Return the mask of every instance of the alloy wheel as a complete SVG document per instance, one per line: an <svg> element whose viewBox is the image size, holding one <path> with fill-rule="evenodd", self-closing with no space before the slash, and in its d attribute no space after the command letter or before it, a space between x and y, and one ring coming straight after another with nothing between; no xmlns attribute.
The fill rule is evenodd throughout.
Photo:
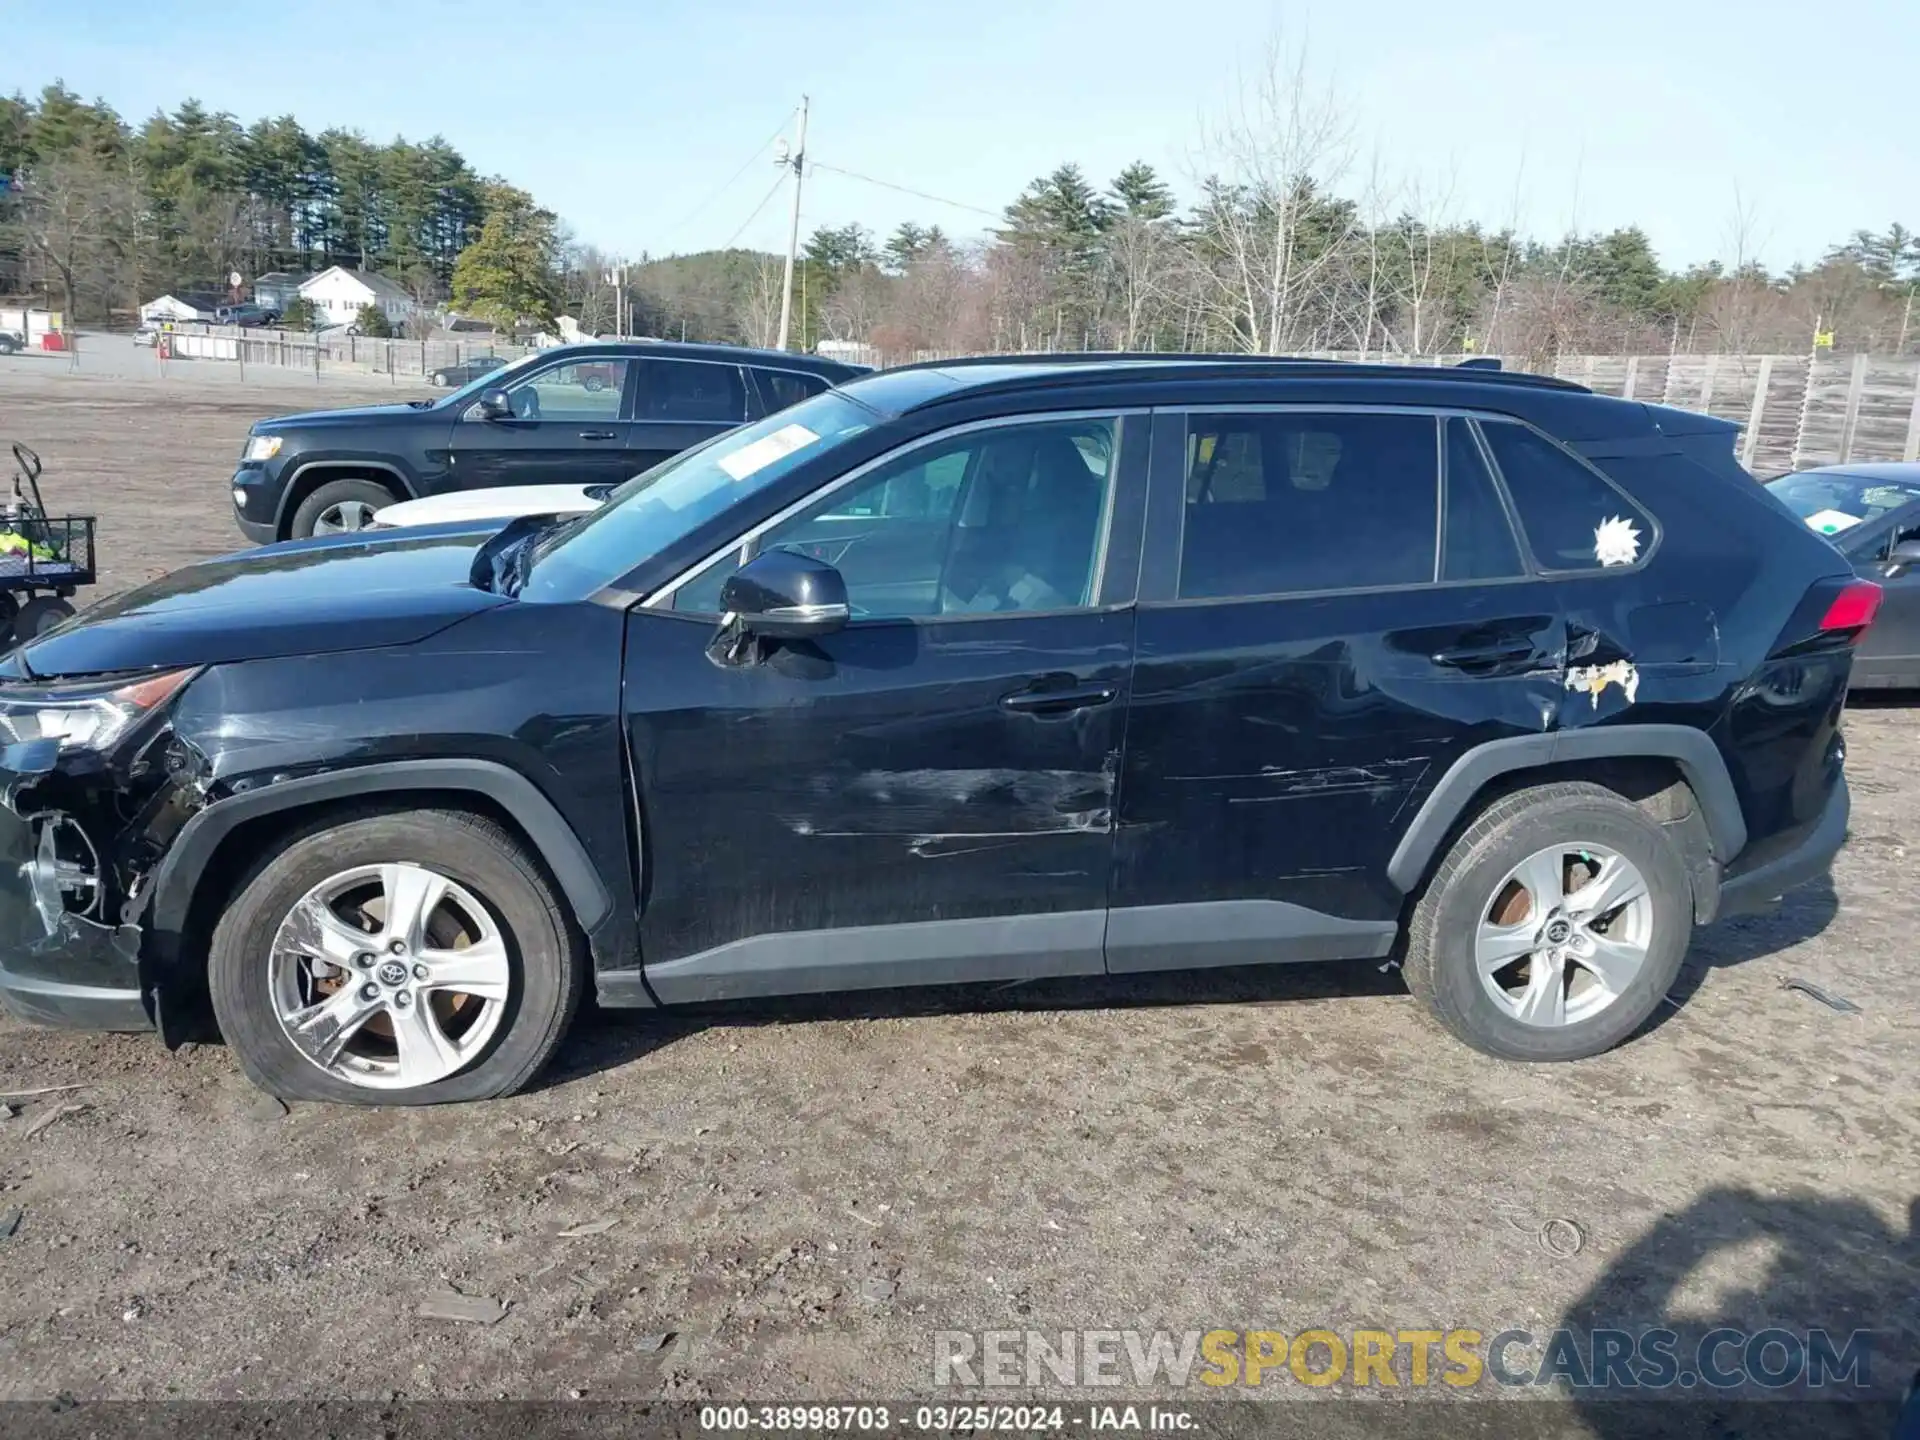
<svg viewBox="0 0 1920 1440"><path fill-rule="evenodd" d="M296 903L278 928L269 962L269 987L276 1016L289 1040L308 1061L335 1078L369 1089L402 1089L430 1085L457 1073L482 1053L499 1029L512 991L513 975L503 930L487 906L469 890L442 874L417 864L395 863L354 868L328 877Z"/></svg>
<svg viewBox="0 0 1920 1440"><path fill-rule="evenodd" d="M1653 931L1653 900L1646 879L1635 865L1617 852L1595 844L1561 844L1537 851L1507 873L1482 912L1475 933L1475 968L1485 991L1504 1014L1524 1024L1543 1027L1569 1026L1589 1019L1612 1005L1638 976L1646 962Z"/></svg>
<svg viewBox="0 0 1920 1440"><path fill-rule="evenodd" d="M374 513L373 507L364 501L349 500L339 502L324 509L315 520L313 534L320 535L360 531L371 523Z"/></svg>

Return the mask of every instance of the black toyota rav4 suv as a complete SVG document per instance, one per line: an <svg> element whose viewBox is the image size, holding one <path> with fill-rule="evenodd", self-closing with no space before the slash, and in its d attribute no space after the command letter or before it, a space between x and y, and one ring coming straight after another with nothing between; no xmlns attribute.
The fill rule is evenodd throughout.
<svg viewBox="0 0 1920 1440"><path fill-rule="evenodd" d="M253 424L231 485L236 523L249 540L264 543L362 529L382 505L454 490L559 482L614 485L695 444L854 377L867 369L810 356L723 346L658 342L605 342L549 348L474 377L451 393L434 399L278 416Z"/></svg>
<svg viewBox="0 0 1920 1440"><path fill-rule="evenodd" d="M1840 720L1853 651L1879 593L1736 465L1727 423L1518 374L1198 358L963 362L882 372L808 399L639 475L591 515L476 531L447 526L296 542L188 567L27 644L0 666L0 991L17 1013L53 1022L187 1034L206 1004L248 1074L279 1095L391 1104L474 1099L525 1086L552 1054L582 996L641 1009L741 996L1310 960L1393 961L1444 1027L1497 1057L1564 1061L1609 1048L1641 1027L1673 981L1694 928L1825 871L1848 816Z"/></svg>

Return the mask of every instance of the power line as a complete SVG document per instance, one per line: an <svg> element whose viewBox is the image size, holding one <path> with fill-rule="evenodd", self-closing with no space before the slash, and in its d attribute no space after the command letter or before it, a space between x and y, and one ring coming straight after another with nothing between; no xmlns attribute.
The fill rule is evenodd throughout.
<svg viewBox="0 0 1920 1440"><path fill-rule="evenodd" d="M808 167L813 170L823 170L921 199L982 215L995 220L1003 220L1003 212L991 210L882 180L821 162L811 161Z"/></svg>
<svg viewBox="0 0 1920 1440"><path fill-rule="evenodd" d="M776 128L726 181L679 221L661 233L664 237L678 235L686 226L703 213L735 184L754 164L760 161L765 151L782 136L793 117L794 111L789 111Z"/></svg>
<svg viewBox="0 0 1920 1440"><path fill-rule="evenodd" d="M723 250L731 248L734 243L764 210L785 181L784 174L775 180L774 185L769 189L746 219L727 241L719 248Z"/></svg>

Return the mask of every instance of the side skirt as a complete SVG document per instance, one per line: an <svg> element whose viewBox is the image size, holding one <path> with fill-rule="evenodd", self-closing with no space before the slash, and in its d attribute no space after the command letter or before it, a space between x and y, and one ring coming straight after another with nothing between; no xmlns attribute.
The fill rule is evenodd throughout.
<svg viewBox="0 0 1920 1440"><path fill-rule="evenodd" d="M1280 901L1234 901L913 923L755 936L636 971L603 972L597 979L602 1004L614 1006L670 1005L739 998L927 985L991 982L1252 964L1372 958L1387 955L1398 931L1394 922L1351 921Z"/></svg>
<svg viewBox="0 0 1920 1440"><path fill-rule="evenodd" d="M1392 921L1358 921L1329 915L1288 902L1254 899L1122 908L1110 912L1106 944L1107 969L1113 973L1384 957L1391 948L1399 927Z"/></svg>

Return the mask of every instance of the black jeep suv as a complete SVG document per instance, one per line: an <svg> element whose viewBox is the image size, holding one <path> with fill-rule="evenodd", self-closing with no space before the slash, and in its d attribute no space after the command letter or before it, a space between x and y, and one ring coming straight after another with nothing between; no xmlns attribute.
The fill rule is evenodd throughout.
<svg viewBox="0 0 1920 1440"><path fill-rule="evenodd" d="M587 988L606 1006L653 1007L739 996L1335 958L1400 961L1410 987L1459 1038L1503 1058L1573 1060L1625 1040L1667 993L1695 927L1825 871L1849 814L1840 723L1855 641L1872 619L1879 591L1737 467L1726 423L1524 375L1192 357L954 363L884 372L820 394L634 479L591 515L312 539L190 566L30 642L0 665L0 994L23 1016L180 1035L203 1001L252 1078L280 1095L403 1104L501 1095L529 1082L552 1053Z"/></svg>
<svg viewBox="0 0 1920 1440"><path fill-rule="evenodd" d="M232 483L236 521L248 539L263 543L362 528L380 506L451 490L558 482L612 485L744 421L762 417L864 372L865 368L798 354L666 342L609 342L557 347L535 352L512 365L476 373L451 394L432 400L284 415L254 424Z"/></svg>

